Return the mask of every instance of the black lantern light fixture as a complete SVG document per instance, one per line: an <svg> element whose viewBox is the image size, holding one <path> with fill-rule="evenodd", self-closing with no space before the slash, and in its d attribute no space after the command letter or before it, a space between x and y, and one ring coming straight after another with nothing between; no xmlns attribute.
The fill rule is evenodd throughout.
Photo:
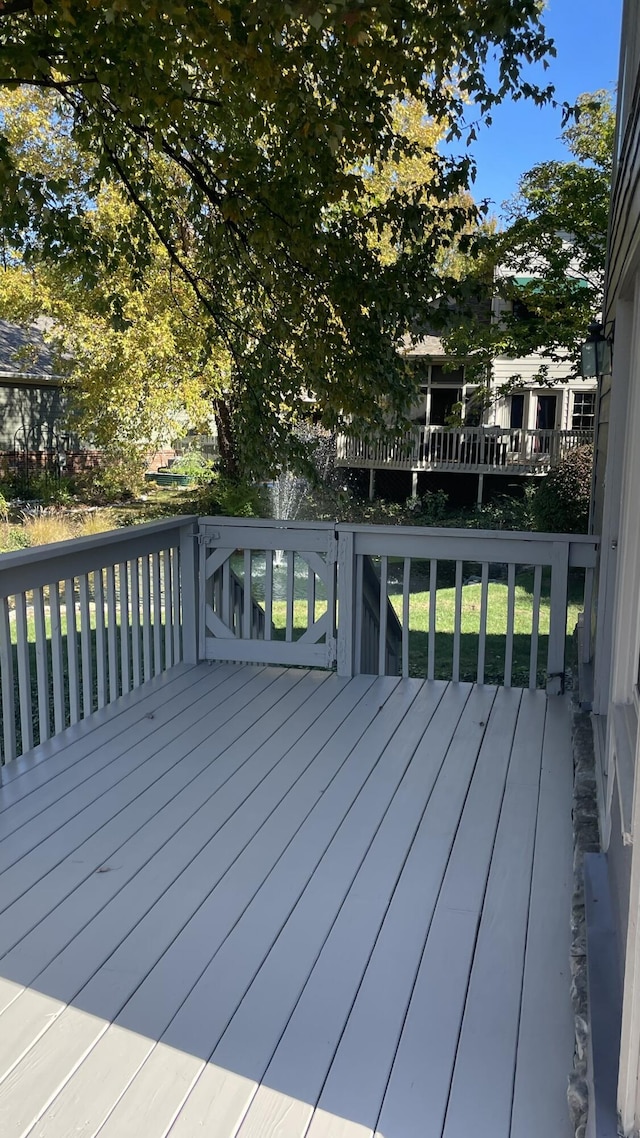
<svg viewBox="0 0 640 1138"><path fill-rule="evenodd" d="M611 368L611 349L609 339L604 335L601 323L592 320L588 328L587 340L581 345L581 373L583 378L597 378L610 372Z"/></svg>

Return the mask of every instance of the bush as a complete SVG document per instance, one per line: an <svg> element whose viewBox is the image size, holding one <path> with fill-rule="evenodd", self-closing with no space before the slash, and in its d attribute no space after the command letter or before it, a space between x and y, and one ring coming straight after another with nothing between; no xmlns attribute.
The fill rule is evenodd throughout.
<svg viewBox="0 0 640 1138"><path fill-rule="evenodd" d="M105 455L101 465L76 477L77 488L84 500L97 503L112 503L131 498L138 495L144 487L144 475L145 463L143 458L134 451L129 454L119 454Z"/></svg>
<svg viewBox="0 0 640 1138"><path fill-rule="evenodd" d="M66 506L72 502L75 487L73 479L67 476L59 476L53 472L45 470L31 471L28 477L21 473L15 479L13 490L13 496L28 501L36 501L45 506Z"/></svg>
<svg viewBox="0 0 640 1138"><path fill-rule="evenodd" d="M478 522L478 527L484 529L526 531L531 530L534 526L532 503L536 488L527 486L522 496L508 495L498 495L475 512Z"/></svg>
<svg viewBox="0 0 640 1138"><path fill-rule="evenodd" d="M419 497L407 500L405 508L410 516L410 523L429 527L443 525L448 512L448 496L443 489L435 491L426 491Z"/></svg>
<svg viewBox="0 0 640 1138"><path fill-rule="evenodd" d="M591 446L587 445L568 452L540 483L536 489L532 499L532 512L535 528L540 532L587 533L590 500L593 451Z"/></svg>
<svg viewBox="0 0 640 1138"><path fill-rule="evenodd" d="M214 472L210 480L202 489L193 503L194 512L204 515L217 515L235 517L267 517L268 510L263 487L244 481L232 481Z"/></svg>
<svg viewBox="0 0 640 1138"><path fill-rule="evenodd" d="M207 485L214 479L213 462L203 456L201 452L196 450L191 450L175 459L170 466L170 473L187 475L195 485Z"/></svg>

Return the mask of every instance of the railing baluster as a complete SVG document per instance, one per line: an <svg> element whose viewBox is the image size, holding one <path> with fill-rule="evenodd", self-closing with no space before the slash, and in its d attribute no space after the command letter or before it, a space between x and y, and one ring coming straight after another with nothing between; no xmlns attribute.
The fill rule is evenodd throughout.
<svg viewBox="0 0 640 1138"><path fill-rule="evenodd" d="M75 598L75 579L66 579L64 586L67 635L67 671L69 702L69 724L76 724L80 719L80 686L78 668L78 649Z"/></svg>
<svg viewBox="0 0 640 1138"><path fill-rule="evenodd" d="M115 566L107 566L106 573L107 587L106 591L107 609L107 643L109 687L109 701L114 701L119 695L118 674L117 622L116 599Z"/></svg>
<svg viewBox="0 0 640 1138"><path fill-rule="evenodd" d="M438 563L437 559L430 559L429 574L429 621L428 644L428 657L427 678L431 680L435 679L436 635L437 576Z"/></svg>
<svg viewBox="0 0 640 1138"><path fill-rule="evenodd" d="M121 688L123 695L131 690L131 655L129 609L128 567L126 563L119 563L118 570L119 604L120 622L120 654Z"/></svg>
<svg viewBox="0 0 640 1138"><path fill-rule="evenodd" d="M481 572L481 599L477 667L477 684L484 684L486 651L486 632L488 600L488 586L489 564L483 561Z"/></svg>
<svg viewBox="0 0 640 1138"><path fill-rule="evenodd" d="M14 676L13 653L11 639L8 599L3 597L0 601L0 682L2 697L3 738L3 759L5 763L10 761L16 756L16 741Z"/></svg>
<svg viewBox="0 0 640 1138"><path fill-rule="evenodd" d="M153 671L156 676L163 672L163 656L162 652L163 642L162 608L160 552L151 555L152 569L152 603L153 625Z"/></svg>
<svg viewBox="0 0 640 1138"><path fill-rule="evenodd" d="M507 573L507 616L504 673L504 687L511 687L512 679L514 636L515 606L515 579L516 567L514 563L509 563Z"/></svg>
<svg viewBox="0 0 640 1138"><path fill-rule="evenodd" d="M355 565L355 573L354 590L355 600L354 629L354 674L362 674L365 664L363 649L363 642L366 635L364 605L364 556L360 554L354 557Z"/></svg>
<svg viewBox="0 0 640 1138"><path fill-rule="evenodd" d="M92 713L93 707L92 637L89 594L89 581L88 574L84 573L79 579L80 611L80 640L83 716L87 717Z"/></svg>
<svg viewBox="0 0 640 1138"><path fill-rule="evenodd" d="M311 627L315 621L315 609L316 599L315 574L310 565L307 565L307 628Z"/></svg>
<svg viewBox="0 0 640 1138"><path fill-rule="evenodd" d="M179 548L173 547L171 551L172 584L173 604L173 663L178 664L182 658L181 625L181 591L182 587L181 578Z"/></svg>
<svg viewBox="0 0 640 1138"><path fill-rule="evenodd" d="M103 570L97 570L94 574L95 621L96 625L95 638L96 668L97 708L100 709L106 705L107 699L107 673L104 596Z"/></svg>
<svg viewBox="0 0 640 1138"><path fill-rule="evenodd" d="M455 571L455 591L454 614L454 635L452 669L452 680L457 683L460 679L461 623L462 625L462 581L463 565L462 561L457 560Z"/></svg>
<svg viewBox="0 0 640 1138"><path fill-rule="evenodd" d="M162 552L163 586L163 609L165 636L165 667L170 668L173 663L173 618L171 563L171 550L167 549Z"/></svg>
<svg viewBox="0 0 640 1138"><path fill-rule="evenodd" d="M233 599L231 587L231 572L229 559L226 559L222 566L222 606L221 619L237 634L237 630L234 625L234 614Z"/></svg>
<svg viewBox="0 0 640 1138"><path fill-rule="evenodd" d="M566 642L568 573L569 557L569 546L568 542L554 541L552 549L548 652L547 663L547 690L549 694L558 694L564 690L565 650Z"/></svg>
<svg viewBox="0 0 640 1138"><path fill-rule="evenodd" d="M537 565L534 570L534 582L532 616L532 627L530 647L529 688L533 690L537 688L537 668L540 613L541 584L542 580L542 566Z"/></svg>
<svg viewBox="0 0 640 1138"><path fill-rule="evenodd" d="M252 560L251 549L247 548L244 551L244 568L242 630L242 635L244 639L250 639L252 631L252 582L251 578L252 568Z"/></svg>
<svg viewBox="0 0 640 1138"><path fill-rule="evenodd" d="M584 615L583 624L582 651L582 662L588 664L591 660L591 626L593 595L594 571L592 568L586 568L584 579L583 611Z"/></svg>
<svg viewBox="0 0 640 1138"><path fill-rule="evenodd" d="M387 611L388 589L388 559L386 555L383 555L380 560L380 586L379 609L379 631L378 654L378 675L386 675L387 631Z"/></svg>
<svg viewBox="0 0 640 1138"><path fill-rule="evenodd" d="M36 678L37 684L39 739L41 743L50 737L50 707L48 653L48 639L46 629L43 586L33 590L33 598L35 633Z"/></svg>
<svg viewBox="0 0 640 1138"><path fill-rule="evenodd" d="M405 557L403 563L402 637L402 677L406 679L409 675L409 647L410 625L410 582L411 558Z"/></svg>
<svg viewBox="0 0 640 1138"><path fill-rule="evenodd" d="M273 614L273 559L274 555L273 550L265 550L265 619L264 638L268 641L272 640Z"/></svg>
<svg viewBox="0 0 640 1138"><path fill-rule="evenodd" d="M26 596L23 592L15 597L16 648L18 679L20 718L22 745L22 752L29 750L33 747L32 701L31 694L31 673L29 655Z"/></svg>
<svg viewBox="0 0 640 1138"><path fill-rule="evenodd" d="M293 641L294 614L294 577L295 553L292 549L286 552L286 631L285 638L287 642Z"/></svg>
<svg viewBox="0 0 640 1138"><path fill-rule="evenodd" d="M49 600L51 619L51 643L53 692L54 726L56 734L64 730L65 726L64 672L59 583L50 585L49 592Z"/></svg>
<svg viewBox="0 0 640 1138"><path fill-rule="evenodd" d="M138 557L131 559L130 566L131 616L132 658L132 680L134 689L140 686L142 682L142 655L140 621L140 566Z"/></svg>
<svg viewBox="0 0 640 1138"><path fill-rule="evenodd" d="M141 559L142 581L142 636L144 681L148 682L152 675L151 599L151 578L150 555L146 554Z"/></svg>

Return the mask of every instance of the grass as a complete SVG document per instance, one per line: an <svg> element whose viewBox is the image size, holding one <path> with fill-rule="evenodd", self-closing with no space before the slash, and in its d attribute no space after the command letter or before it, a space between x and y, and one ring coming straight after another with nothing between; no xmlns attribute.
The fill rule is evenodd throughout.
<svg viewBox="0 0 640 1138"><path fill-rule="evenodd" d="M533 572L524 570L516 577L512 682L516 686L528 686L529 678L533 608ZM504 661L507 620L508 589L506 583L493 581L489 582L485 652L485 683L504 683ZM463 586L460 649L460 680L476 682L481 604L481 584L470 583ZM452 672L455 618L455 587L438 586L436 602L435 678L450 679ZM429 591L422 589L411 593L409 617L409 672L412 677L427 677L430 602ZM549 625L549 575L543 581L540 609L538 645L536 665L537 685L543 687L546 681L546 660ZM567 636L569 641L581 610L581 582L575 574L570 583L567 623ZM307 601L294 601L294 641L307 627ZM277 601L273 606L273 618L277 639L285 639L286 604ZM402 624L402 587L389 582L389 599ZM316 620L324 609L316 605Z"/></svg>

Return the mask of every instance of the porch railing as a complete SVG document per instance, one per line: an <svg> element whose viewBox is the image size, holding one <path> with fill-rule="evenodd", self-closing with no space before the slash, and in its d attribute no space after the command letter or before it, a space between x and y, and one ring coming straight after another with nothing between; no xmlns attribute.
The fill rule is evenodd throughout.
<svg viewBox="0 0 640 1138"><path fill-rule="evenodd" d="M532 430L520 428L427 426L416 429L393 441L366 442L341 434L337 442L337 463L342 466L404 470L449 470L473 472L522 473L545 473L569 450L592 442L592 431L554 430Z"/></svg>
<svg viewBox="0 0 640 1138"><path fill-rule="evenodd" d="M56 735L181 661L216 660L332 668L345 677L361 672L495 683L563 690L567 639L579 609L590 611L598 539L582 536L216 518L179 518L1 556L0 561L0 691L3 762ZM590 660L589 637L582 638L582 661Z"/></svg>
<svg viewBox="0 0 640 1138"><path fill-rule="evenodd" d="M392 600L400 627L400 660L397 674L486 682L562 691L565 682L567 637L574 629L568 625L569 612L590 611L598 541L588 536L529 534L505 531L476 531L433 528L338 525L339 610L353 613L353 620L338 622L338 669L348 675L371 669L370 654L365 667L360 626L364 611L364 565L374 563L380 579L376 673L389 674L385 637L387 604ZM590 659L591 646L586 637L582 647L585 663Z"/></svg>
<svg viewBox="0 0 640 1138"><path fill-rule="evenodd" d="M180 518L118 530L4 555L0 559L0 684L2 715L2 759L3 763L43 742L183 660L197 660L196 612L197 583L194 539L196 518Z"/></svg>

